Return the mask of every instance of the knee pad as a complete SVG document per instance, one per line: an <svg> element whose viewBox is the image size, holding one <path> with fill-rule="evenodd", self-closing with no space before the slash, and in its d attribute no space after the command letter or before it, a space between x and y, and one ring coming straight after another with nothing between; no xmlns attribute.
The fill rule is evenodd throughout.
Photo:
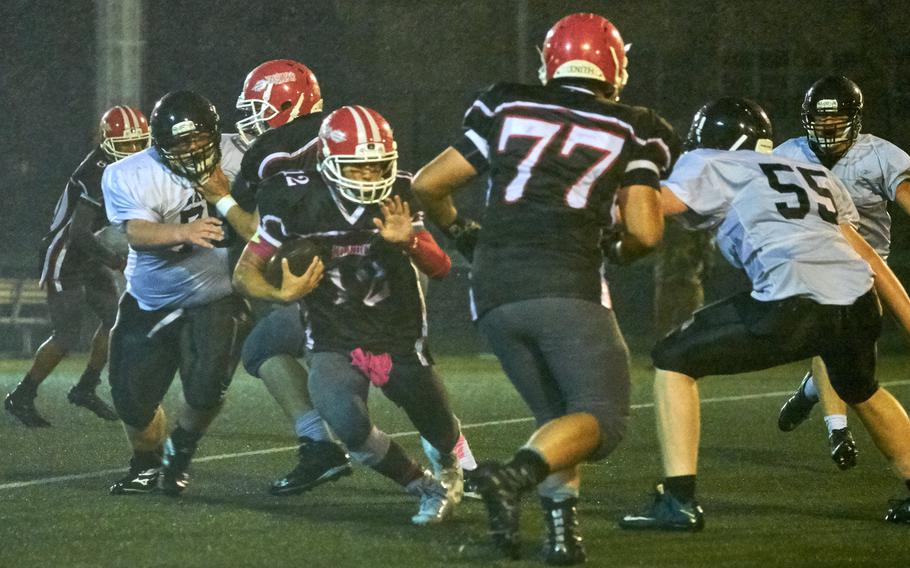
<svg viewBox="0 0 910 568"><path fill-rule="evenodd" d="M134 400L125 389L118 388L116 384L112 383L111 388L111 397L114 408L122 422L128 426L138 430L143 430L154 420L159 404L144 405L139 402Z"/></svg>
<svg viewBox="0 0 910 568"><path fill-rule="evenodd" d="M349 447L351 457L357 462L367 466L372 466L378 463L384 458L388 451L391 443L391 440L386 433L378 429L374 426L364 441L358 447Z"/></svg>
<svg viewBox="0 0 910 568"><path fill-rule="evenodd" d="M879 385L876 379L856 380L855 375L853 380L848 381L835 379L832 375L830 381L833 388L837 394L843 401L849 405L855 405L864 402L873 396L879 390Z"/></svg>

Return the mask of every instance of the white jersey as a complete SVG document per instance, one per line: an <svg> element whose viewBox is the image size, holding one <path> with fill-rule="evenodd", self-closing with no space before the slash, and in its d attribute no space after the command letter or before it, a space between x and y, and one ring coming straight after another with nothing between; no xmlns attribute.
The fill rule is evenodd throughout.
<svg viewBox="0 0 910 568"><path fill-rule="evenodd" d="M231 277L227 248L210 249L188 245L179 245L168 249L138 250L130 247L125 275L127 280L127 290L144 310L190 307L205 304L231 294ZM209 216L209 209L205 201L188 180L171 172L161 160L154 148L148 148L119 161L107 168L102 178L102 185L107 215L112 224L122 225L127 221L135 219L167 224L189 223L197 219ZM242 154L230 135L223 135L221 140L222 168L230 182L238 174Z"/></svg>
<svg viewBox="0 0 910 568"><path fill-rule="evenodd" d="M883 258L887 258L890 250L891 236L891 220L887 207L888 201L894 201L897 187L904 181L910 179L910 156L892 143L870 134L860 134L856 141L830 169L845 185L860 215L858 231ZM805 136L788 140L773 150L775 155L816 164L821 162L809 145Z"/></svg>
<svg viewBox="0 0 910 568"><path fill-rule="evenodd" d="M679 160L665 186L687 205L690 211L683 215L683 222L691 228L715 229L718 248L730 263L745 270L753 285L752 297L761 301L773 301L795 296L807 297L822 304L849 305L873 286L873 274L870 267L852 248L840 231L838 224L858 222L858 213L845 187L831 172L824 167L752 151L726 151L701 149L686 153Z"/></svg>

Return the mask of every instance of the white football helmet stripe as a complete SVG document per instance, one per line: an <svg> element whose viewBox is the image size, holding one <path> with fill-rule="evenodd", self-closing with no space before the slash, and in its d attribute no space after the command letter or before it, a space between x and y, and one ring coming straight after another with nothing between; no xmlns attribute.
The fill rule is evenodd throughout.
<svg viewBox="0 0 910 568"><path fill-rule="evenodd" d="M357 131L357 145L367 142L366 137L365 127L362 118L358 114L354 107L348 107L348 108L354 119L355 124Z"/></svg>

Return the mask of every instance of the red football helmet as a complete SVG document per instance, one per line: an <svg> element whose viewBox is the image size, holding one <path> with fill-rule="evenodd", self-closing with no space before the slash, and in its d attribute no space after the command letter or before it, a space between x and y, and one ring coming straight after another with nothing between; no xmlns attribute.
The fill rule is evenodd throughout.
<svg viewBox="0 0 910 568"><path fill-rule="evenodd" d="M540 79L545 84L552 79L565 78L593 79L613 85L615 99L626 83L628 77L627 70L626 46L619 32L609 20L593 13L576 13L562 18L547 33L541 53L542 64L540 70Z"/></svg>
<svg viewBox="0 0 910 568"><path fill-rule="evenodd" d="M147 147L149 143L149 126L145 115L137 109L128 106L118 105L107 110L102 116L100 123L101 147L108 155L117 160L124 158Z"/></svg>
<svg viewBox="0 0 910 568"><path fill-rule="evenodd" d="M247 115L235 124L244 143L249 144L257 137L270 128L276 128L299 117L322 110L323 104L320 89L316 78L312 71L304 65L296 61L283 59L268 61L254 68L246 77L242 91L235 107Z"/></svg>
<svg viewBox="0 0 910 568"><path fill-rule="evenodd" d="M391 192L397 173L397 147L390 124L375 110L358 105L341 107L330 114L322 123L319 133L319 150L320 158L318 169L343 197L358 204L378 203L387 198Z"/></svg>

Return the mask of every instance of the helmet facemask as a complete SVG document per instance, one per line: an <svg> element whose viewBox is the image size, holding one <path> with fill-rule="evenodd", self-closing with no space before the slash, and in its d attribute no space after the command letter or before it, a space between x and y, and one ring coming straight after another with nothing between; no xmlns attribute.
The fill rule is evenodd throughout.
<svg viewBox="0 0 910 568"><path fill-rule="evenodd" d="M847 152L858 137L861 129L861 117L859 112L847 114L823 113L813 113L805 110L802 114L802 121L810 146L818 153L829 158L838 158Z"/></svg>
<svg viewBox="0 0 910 568"><path fill-rule="evenodd" d="M143 132L137 128L136 131L127 133L121 136L104 137L101 144L102 149L110 156L117 161L142 150L149 146L150 135L148 131Z"/></svg>
<svg viewBox="0 0 910 568"><path fill-rule="evenodd" d="M195 184L202 184L206 182L218 166L221 158L221 151L218 136L205 133L199 133L174 137L156 146L167 167L176 174L187 179Z"/></svg>
<svg viewBox="0 0 910 568"><path fill-rule="evenodd" d="M342 197L357 204L373 204L382 202L390 195L397 176L397 149L387 153L382 143L366 143L358 146L355 155L344 155L326 156L319 162L318 169L327 181L331 183ZM378 179L355 179L344 173L348 166L360 166L367 171L363 177L373 177ZM373 175L367 174L372 169Z"/></svg>

